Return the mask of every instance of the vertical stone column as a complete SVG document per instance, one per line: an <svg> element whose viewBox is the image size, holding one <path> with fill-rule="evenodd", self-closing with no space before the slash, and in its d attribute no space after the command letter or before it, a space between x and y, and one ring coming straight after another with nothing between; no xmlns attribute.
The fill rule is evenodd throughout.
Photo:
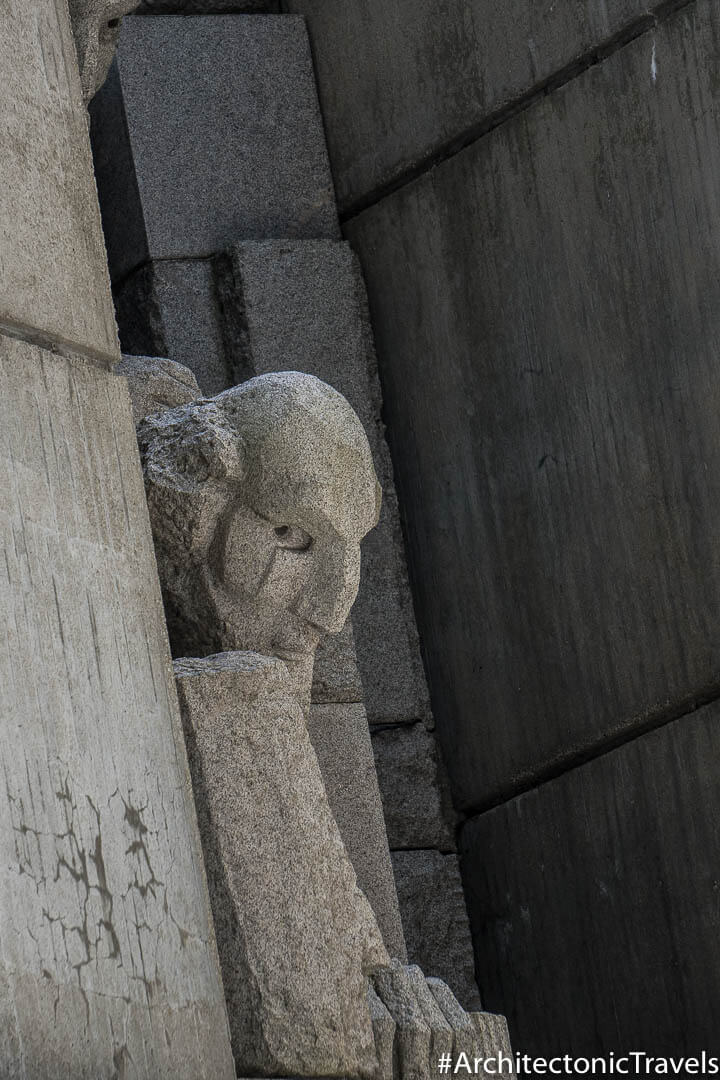
<svg viewBox="0 0 720 1080"><path fill-rule="evenodd" d="M125 385L109 372L118 350L75 51L64 0L7 0L0 28L3 93L0 99L0 458L5 479L0 496L0 682L2 693L0 800L0 1074L30 1080L98 1080L122 1075L147 1080L235 1076L194 814L130 409Z"/></svg>

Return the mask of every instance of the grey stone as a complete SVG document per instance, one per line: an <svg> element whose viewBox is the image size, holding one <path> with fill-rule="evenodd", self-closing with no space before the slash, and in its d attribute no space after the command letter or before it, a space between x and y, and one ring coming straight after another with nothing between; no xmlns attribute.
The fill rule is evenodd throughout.
<svg viewBox="0 0 720 1080"><path fill-rule="evenodd" d="M452 1054L456 1061L459 1054L465 1053L472 1062L479 1055L480 1045L480 1036L472 1014L466 1012L445 982L435 977L428 977L425 984L452 1030L453 1038Z"/></svg>
<svg viewBox="0 0 720 1080"><path fill-rule="evenodd" d="M393 1080L393 1051L396 1027L395 1023L387 1009L379 999L371 983L367 987L368 1002L373 1031L378 1067L373 1080Z"/></svg>
<svg viewBox="0 0 720 1080"><path fill-rule="evenodd" d="M379 998L390 1014L396 1025L394 1053L394 1074L397 1080L428 1080L435 1070L431 1070L431 1052L433 1037L430 1027L426 1021L419 1003L402 965L396 961L391 966L380 969L373 974L372 983Z"/></svg>
<svg viewBox="0 0 720 1080"><path fill-rule="evenodd" d="M25 1080L49 1080L60 1076L88 1080L125 1073L145 1080L235 1077L202 863L128 394L121 381L83 358L69 359L4 335L0 340L0 455L5 479L0 497L0 542L3 551L0 596L2 710L0 796L0 915L4 929L0 982L0 1072Z"/></svg>
<svg viewBox="0 0 720 1080"><path fill-rule="evenodd" d="M392 851L391 856L409 960L420 966L426 975L439 977L448 984L465 1009L478 1009L480 1002L474 977L472 944L457 857L432 850Z"/></svg>
<svg viewBox="0 0 720 1080"><path fill-rule="evenodd" d="M116 77L110 79L92 103L93 137L104 227L113 279L119 279L149 259L209 256L242 239L274 236L338 238L339 230L304 21L297 16L204 16L130 17L124 21L116 61Z"/></svg>
<svg viewBox="0 0 720 1080"><path fill-rule="evenodd" d="M69 8L77 52L84 100L88 103L105 80L113 58L120 32L122 17L130 13L137 6L138 0L69 0Z"/></svg>
<svg viewBox="0 0 720 1080"><path fill-rule="evenodd" d="M379 526L364 543L362 583L353 618L359 665L365 688L365 703L371 723L430 719L429 706L408 582L391 464L381 419L382 403L364 285L358 262L347 244L328 241L268 241L240 243L215 261L227 361L237 381L262 372L298 368L329 382L348 398L366 428L385 495Z"/></svg>
<svg viewBox="0 0 720 1080"><path fill-rule="evenodd" d="M315 655L311 699L314 704L351 703L363 703L363 687L358 668L351 618L349 618L341 631L335 634L327 635L320 643Z"/></svg>
<svg viewBox="0 0 720 1080"><path fill-rule="evenodd" d="M403 501L418 616L442 748L458 808L474 812L569 765L719 692L716 634L720 613L720 563L708 538L720 535L720 415L713 405L718 389L720 238L720 86L713 74L720 20L718 5L698 0L501 126L425 176L346 224L362 260L374 315L386 413L396 449L396 476Z"/></svg>
<svg viewBox="0 0 720 1080"><path fill-rule="evenodd" d="M196 380L191 370L166 358L138 356L124 356L114 367L115 374L123 376L127 383L133 411L133 417L136 424L146 417L158 411L188 403L201 397L201 393Z"/></svg>
<svg viewBox="0 0 720 1080"><path fill-rule="evenodd" d="M380 495L367 439L359 420L343 396L311 375L287 373L259 376L208 401L201 401L148 418L138 428L152 526L171 640L176 655L206 655L214 651L243 647L287 660L301 700L309 706L314 654L322 635L342 630L358 590L361 539L377 520Z"/></svg>
<svg viewBox="0 0 720 1080"><path fill-rule="evenodd" d="M360 890L330 809L317 761L287 668L280 660L248 653L228 653L208 658L176 661L176 673L218 940L237 1068L251 1075L372 1076L377 1068L365 977L388 959L372 910Z"/></svg>
<svg viewBox="0 0 720 1080"><path fill-rule="evenodd" d="M407 957L397 897L365 710L362 704L312 704L309 715L309 734L318 759L329 802L362 890L373 908L387 948L392 957L405 961Z"/></svg>
<svg viewBox="0 0 720 1080"><path fill-rule="evenodd" d="M230 387L236 381L231 379L225 357L217 319L213 280L210 263L203 260L164 260L148 264L134 273L115 290L115 304L122 352L167 357L192 369L205 396L214 395Z"/></svg>
<svg viewBox="0 0 720 1080"><path fill-rule="evenodd" d="M408 727L404 725L372 730L372 744L379 786L381 793L389 844L391 848L408 849L435 848L441 851L450 852L455 850L454 824L455 818L447 790L447 782L441 774L435 739L421 723Z"/></svg>
<svg viewBox="0 0 720 1080"><path fill-rule="evenodd" d="M507 1076L511 1079L516 1075L514 1057L511 1046L507 1021L504 1016L497 1014L476 1012L470 1014L476 1033L480 1056L486 1060L485 1072L478 1075L484 1075L490 1080L500 1074ZM491 1062L488 1068L488 1058Z"/></svg>
<svg viewBox="0 0 720 1080"><path fill-rule="evenodd" d="M328 142L341 210L347 210L423 160L436 157L487 129L514 102L590 54L600 55L616 36L639 24L652 25L652 6L640 0L580 0L569 5L549 0L508 0L500 6L495 0L456 0L439 11L435 0L416 0L404 5L376 2L358 4L355 0L285 0L284 10L306 15L312 42Z"/></svg>
<svg viewBox="0 0 720 1080"><path fill-rule="evenodd" d="M52 339L55 348L77 349L98 357L108 365L118 358L117 336L107 282L107 270L89 152L87 125L67 7L63 0L6 0L0 25L0 55L3 89L0 99L0 157L3 163L0 190L0 327L46 344Z"/></svg>
<svg viewBox="0 0 720 1080"><path fill-rule="evenodd" d="M716 764L720 747L720 705L716 702L628 743L489 812L470 819L460 835L479 974L485 1006L510 1012L514 1042L528 1053L606 1054L621 1047L652 1047L652 1053L677 1057L705 1049L716 1056L720 1051L715 1004L720 993L720 944L715 934L718 888L720 781Z"/></svg>
<svg viewBox="0 0 720 1080"><path fill-rule="evenodd" d="M137 14L149 15L158 14L183 14L187 15L236 13L259 14L279 14L280 8L279 0L145 0L137 10Z"/></svg>
<svg viewBox="0 0 720 1080"><path fill-rule="evenodd" d="M417 965L409 965L405 970L407 980L414 993L424 1020L431 1032L431 1072L443 1054L452 1054L454 1046L454 1039L452 1027L435 999L434 995L428 987L423 973Z"/></svg>

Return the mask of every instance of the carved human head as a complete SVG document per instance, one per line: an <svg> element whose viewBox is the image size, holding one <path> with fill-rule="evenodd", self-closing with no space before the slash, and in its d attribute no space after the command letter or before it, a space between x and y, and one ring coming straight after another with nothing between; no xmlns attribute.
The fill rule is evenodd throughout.
<svg viewBox="0 0 720 1080"><path fill-rule="evenodd" d="M378 521L380 494L368 441L359 419L343 396L311 375L288 372L260 376L207 400L201 400L146 418L138 428L151 520L174 655L202 655L228 650L250 650L310 664L322 635L342 629L358 589L361 539Z"/></svg>

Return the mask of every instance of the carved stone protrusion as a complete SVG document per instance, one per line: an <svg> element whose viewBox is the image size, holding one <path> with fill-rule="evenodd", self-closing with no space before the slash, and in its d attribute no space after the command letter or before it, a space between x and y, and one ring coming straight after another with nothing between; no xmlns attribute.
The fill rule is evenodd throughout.
<svg viewBox="0 0 720 1080"><path fill-rule="evenodd" d="M137 428L171 644L175 656L204 656L225 651L248 650L284 659L294 678L299 700L308 704L315 650L324 634L341 631L358 591L361 540L377 521L381 496L365 431L344 396L314 377L295 371L256 377L217 396L147 417Z"/></svg>
<svg viewBox="0 0 720 1080"><path fill-rule="evenodd" d="M87 105L104 82L113 59L119 36L122 18L137 8L140 0L68 0L78 59L84 100Z"/></svg>

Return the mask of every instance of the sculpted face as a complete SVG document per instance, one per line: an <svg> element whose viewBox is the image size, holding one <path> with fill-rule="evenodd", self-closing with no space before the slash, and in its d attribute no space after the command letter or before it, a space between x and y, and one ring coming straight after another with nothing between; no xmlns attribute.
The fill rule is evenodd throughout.
<svg viewBox="0 0 720 1080"><path fill-rule="evenodd" d="M377 522L380 494L367 438L357 417L343 396L310 375L284 373L256 378L207 402L197 403L145 421L140 430L150 510L171 633L178 626L182 640L174 642L176 655L200 655L221 650L249 650L277 656L302 670L302 681L309 685L314 653L323 635L342 629L358 590L361 539ZM175 535L185 507L187 535ZM175 493L172 508L165 504L169 480Z"/></svg>
<svg viewBox="0 0 720 1080"><path fill-rule="evenodd" d="M213 589L218 614L232 631L233 648L257 651L311 667L315 651L324 634L341 631L358 591L360 567L360 541L377 520L377 486L371 462L366 454L349 454L341 464L338 460L342 446L335 433L317 433L312 455L319 455L324 464L336 462L324 475L300 452L285 455L277 439L264 445L265 466L261 476L249 474L218 533L218 580Z"/></svg>

